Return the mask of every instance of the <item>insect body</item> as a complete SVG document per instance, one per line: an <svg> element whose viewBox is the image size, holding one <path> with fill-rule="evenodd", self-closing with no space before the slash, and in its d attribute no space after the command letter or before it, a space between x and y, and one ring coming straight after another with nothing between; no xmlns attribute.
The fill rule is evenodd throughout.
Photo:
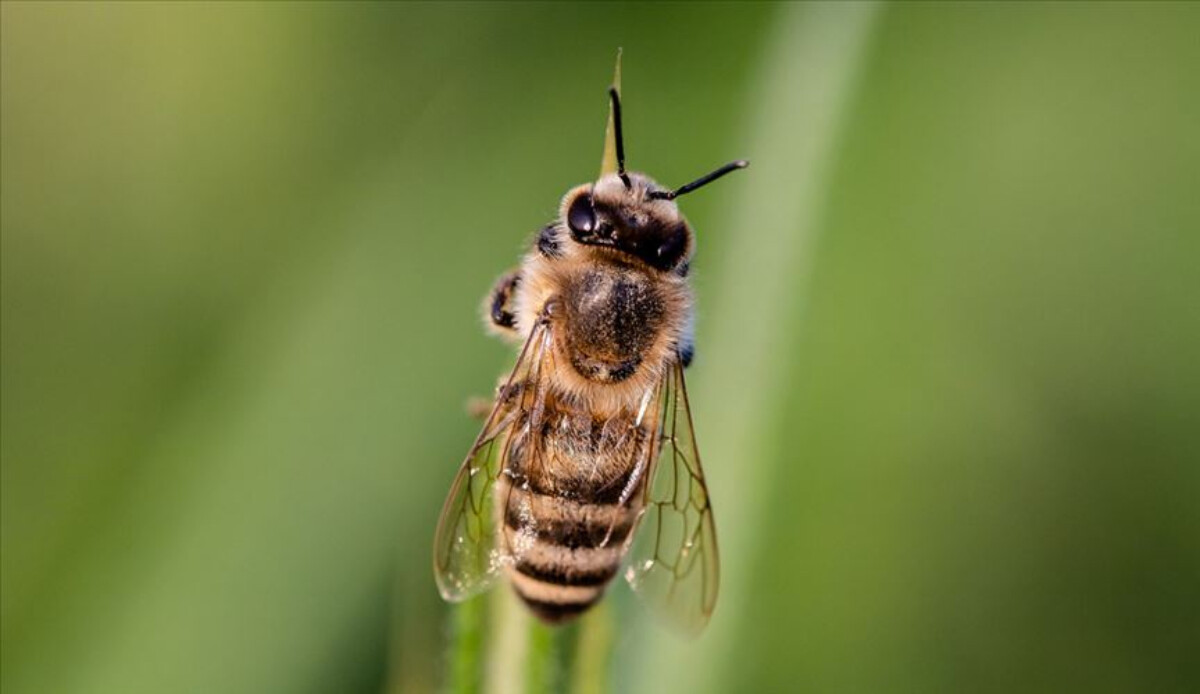
<svg viewBox="0 0 1200 694"><path fill-rule="evenodd" d="M515 591L537 616L550 623L566 621L593 606L628 557L625 576L638 594L669 620L693 633L704 627L715 604L718 580L717 550L711 509L695 445L683 374L692 357L692 294L687 278L694 246L694 234L676 206L675 198L747 164L736 161L676 190L664 189L646 175L625 171L618 93L610 89L618 171L566 192L557 221L543 228L519 268L499 280L485 307L493 330L524 343L514 369L497 390L495 403L446 500L435 539L435 575L444 598L460 601L490 586L499 575L506 573Z"/></svg>

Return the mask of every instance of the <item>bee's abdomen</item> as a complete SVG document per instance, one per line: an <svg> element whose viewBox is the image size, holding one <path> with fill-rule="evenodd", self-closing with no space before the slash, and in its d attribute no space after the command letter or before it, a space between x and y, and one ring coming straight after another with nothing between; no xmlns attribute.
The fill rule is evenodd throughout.
<svg viewBox="0 0 1200 694"><path fill-rule="evenodd" d="M596 419L587 408L568 406L552 395L546 401L539 424L519 421L513 425L518 434L509 442L506 472L497 479L496 502L505 555L512 560L505 565L514 589L538 617L550 623L563 622L581 614L598 601L617 572L640 509L642 484L638 461L646 460L652 438L649 428L628 413Z"/></svg>
<svg viewBox="0 0 1200 694"><path fill-rule="evenodd" d="M510 580L517 594L538 617L551 624L566 621L583 613L600 599L607 584L619 569L620 557L617 552L603 549L565 551L561 553L543 549L533 549L515 563L510 572ZM571 564L587 563L586 569Z"/></svg>
<svg viewBox="0 0 1200 694"><path fill-rule="evenodd" d="M507 478L501 478L496 492L503 511L504 538L512 549L513 562L507 569L513 588L534 613L545 622L556 623L566 621L583 613L600 599L606 586L619 570L625 542L636 519L636 510L615 500L585 501L576 496L569 497L524 481L514 486Z"/></svg>

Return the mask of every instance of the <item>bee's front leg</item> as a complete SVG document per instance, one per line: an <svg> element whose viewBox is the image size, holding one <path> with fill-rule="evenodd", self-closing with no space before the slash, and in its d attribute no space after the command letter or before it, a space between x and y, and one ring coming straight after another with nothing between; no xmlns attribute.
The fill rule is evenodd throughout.
<svg viewBox="0 0 1200 694"><path fill-rule="evenodd" d="M501 277L486 298L484 308L489 327L499 334L510 336L514 335L516 331L516 319L512 309L512 304L514 293L520 282L520 275L519 270L512 270Z"/></svg>

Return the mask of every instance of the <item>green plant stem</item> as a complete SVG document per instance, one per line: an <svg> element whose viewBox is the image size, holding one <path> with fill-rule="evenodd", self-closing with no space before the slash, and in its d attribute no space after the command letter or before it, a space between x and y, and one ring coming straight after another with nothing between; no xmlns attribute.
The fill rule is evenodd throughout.
<svg viewBox="0 0 1200 694"><path fill-rule="evenodd" d="M605 602L590 610L579 622L561 627L548 626L530 617L508 589L498 588L486 598L477 598L455 606L449 619L445 692L452 694L543 692L571 692L575 694L598 694L607 690L609 665L612 655L614 627L611 608Z"/></svg>
<svg viewBox="0 0 1200 694"><path fill-rule="evenodd" d="M577 635L571 665L569 689L573 694L600 694L608 690L608 669L612 654L614 626L612 610L607 602L602 602L583 617Z"/></svg>
<svg viewBox="0 0 1200 694"><path fill-rule="evenodd" d="M475 694L481 690L481 672L485 627L485 600L476 598L455 606L450 613L449 646L446 658L448 671L445 691L455 694Z"/></svg>
<svg viewBox="0 0 1200 694"><path fill-rule="evenodd" d="M490 694L514 694L526 691L525 681L526 669L524 665L529 646L529 615L508 586L499 586L491 592L489 599L491 622L487 635L487 650L484 680L484 690Z"/></svg>
<svg viewBox="0 0 1200 694"><path fill-rule="evenodd" d="M554 692L562 690L561 684L563 672L565 668L564 657L564 636L559 629L547 626L532 619L529 634L529 650L526 662L526 692Z"/></svg>

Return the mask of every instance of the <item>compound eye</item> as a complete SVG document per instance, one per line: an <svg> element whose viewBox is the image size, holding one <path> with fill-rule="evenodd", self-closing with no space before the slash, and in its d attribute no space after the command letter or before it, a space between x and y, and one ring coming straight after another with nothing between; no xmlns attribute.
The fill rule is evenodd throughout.
<svg viewBox="0 0 1200 694"><path fill-rule="evenodd" d="M680 226L671 231L668 235L655 250L655 258L650 262L661 269L673 267L680 261L686 249L687 239L686 227Z"/></svg>
<svg viewBox="0 0 1200 694"><path fill-rule="evenodd" d="M590 235L596 231L597 224L595 214L592 207L592 200L590 194L581 194L573 201L567 213L567 224L576 237Z"/></svg>

